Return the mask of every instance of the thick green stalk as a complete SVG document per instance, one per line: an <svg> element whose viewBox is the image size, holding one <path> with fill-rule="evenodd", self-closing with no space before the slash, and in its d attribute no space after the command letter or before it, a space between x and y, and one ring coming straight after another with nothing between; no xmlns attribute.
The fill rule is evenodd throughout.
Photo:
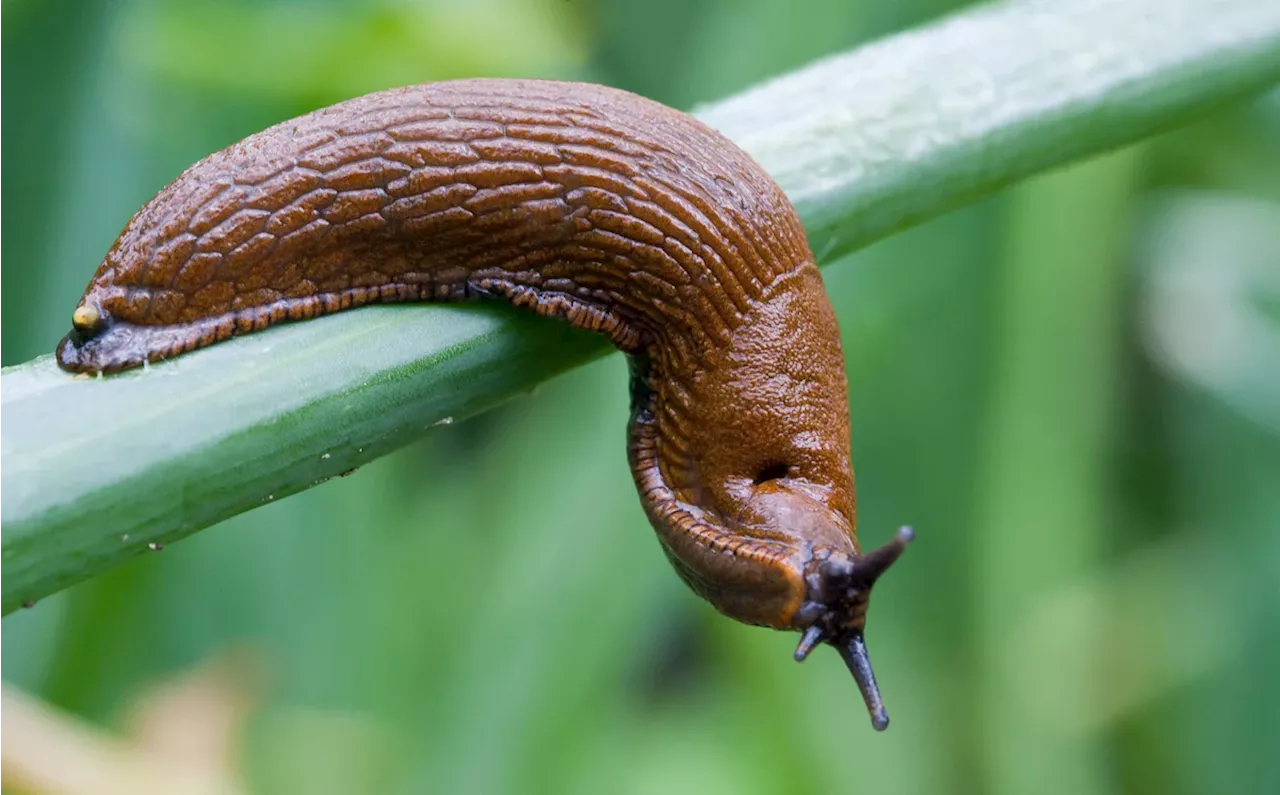
<svg viewBox="0 0 1280 795"><path fill-rule="evenodd" d="M1139 154L1129 150L1029 182L1013 191L991 370L993 377L984 437L987 446L973 540L975 637L982 673L974 702L985 793L1016 793L1031 790L1042 793L1108 792L1107 764L1096 734L1081 732L1055 706L1098 702L1104 687L1079 660L1095 659L1105 615L1088 615L1054 628L1066 652L1034 670L1018 664L1033 655L1027 617L1042 614L1045 602L1073 583L1108 550L1106 519L1117 514L1108 501L1108 466L1117 407L1125 273L1114 266L1125 258L1139 175ZM1061 695L1047 707L1028 697L1039 692Z"/></svg>
<svg viewBox="0 0 1280 795"><path fill-rule="evenodd" d="M3 612L240 512L308 487L413 440L433 424L481 411L605 350L599 341L547 322L492 308L384 307L361 310L236 339L152 369L105 379L72 379L45 357L3 371ZM819 63L699 111L700 116L739 142L775 176L797 204L821 262L1057 164L1149 135L1229 99L1264 89L1280 80L1280 5L1247 0L1086 0L1074 3L1020 2L987 6Z"/></svg>

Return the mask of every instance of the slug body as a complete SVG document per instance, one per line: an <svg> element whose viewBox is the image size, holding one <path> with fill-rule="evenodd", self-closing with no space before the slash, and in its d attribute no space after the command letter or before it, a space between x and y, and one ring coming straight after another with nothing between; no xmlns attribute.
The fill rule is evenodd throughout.
<svg viewBox="0 0 1280 795"><path fill-rule="evenodd" d="M877 728L888 724L862 642L868 593L876 578L901 552L909 534L866 556L858 549L846 382L837 324L798 217L782 190L735 144L687 115L629 93L592 85L540 81L466 80L396 89L360 97L267 129L195 164L136 213L110 250L73 315L73 330L57 349L62 368L84 372L111 372L170 357L239 334L372 302L501 299L606 335L632 358L633 402L627 449L642 503L672 564L687 584L722 612L742 622L803 632L798 659L823 640L836 647L854 672Z"/></svg>

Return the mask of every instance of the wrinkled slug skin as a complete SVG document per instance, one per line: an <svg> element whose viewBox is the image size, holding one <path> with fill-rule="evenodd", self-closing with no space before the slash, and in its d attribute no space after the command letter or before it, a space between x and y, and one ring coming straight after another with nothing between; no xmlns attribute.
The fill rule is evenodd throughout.
<svg viewBox="0 0 1280 795"><path fill-rule="evenodd" d="M58 361L67 371L112 372L160 360L239 334L372 302L501 299L606 335L632 358L634 403L627 447L641 500L680 577L721 611L744 622L800 630L813 621L800 607L823 599L821 563L857 558L846 383L838 327L799 219L782 190L735 144L688 116L627 92L591 85L525 80L465 80L390 90L342 102L254 135L192 166L136 213L108 253L74 314L74 329L58 348ZM865 597L841 624L861 633Z"/></svg>

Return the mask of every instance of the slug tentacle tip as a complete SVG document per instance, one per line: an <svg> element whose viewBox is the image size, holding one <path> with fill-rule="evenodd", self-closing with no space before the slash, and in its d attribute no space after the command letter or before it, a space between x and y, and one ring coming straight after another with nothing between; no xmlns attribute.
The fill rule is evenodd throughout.
<svg viewBox="0 0 1280 795"><path fill-rule="evenodd" d="M874 728L878 731L884 731L889 724L889 718L880 693L867 651L862 632L852 632L834 644L853 676L861 692Z"/></svg>
<svg viewBox="0 0 1280 795"><path fill-rule="evenodd" d="M868 588L878 580L884 573L902 554L914 539L914 530L908 526L902 526L892 540L880 547L856 559L853 567L852 580L862 587Z"/></svg>
<svg viewBox="0 0 1280 795"><path fill-rule="evenodd" d="M801 639L794 653L794 657L797 662L803 662L817 645L824 639L824 633L822 628L815 624L805 629Z"/></svg>

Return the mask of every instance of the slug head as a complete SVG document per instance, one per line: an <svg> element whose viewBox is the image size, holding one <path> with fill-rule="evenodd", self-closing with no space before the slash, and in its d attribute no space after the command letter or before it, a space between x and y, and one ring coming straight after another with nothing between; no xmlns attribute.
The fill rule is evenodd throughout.
<svg viewBox="0 0 1280 795"><path fill-rule="evenodd" d="M663 527L663 512L651 511L670 557L688 584L723 613L745 623L804 633L796 657L802 660L821 642L836 647L856 680L877 730L889 723L867 654L864 633L870 591L882 573L896 560L912 537L909 529L880 549L862 555L855 536L856 506L850 451L850 418L844 362L836 320L816 268L807 265L778 280L745 317L728 344L711 351L688 387L688 420L660 429L674 439L666 465L679 502L697 508L696 519L707 527ZM721 545L687 540L718 536ZM641 494L648 494L651 483L641 482Z"/></svg>
<svg viewBox="0 0 1280 795"><path fill-rule="evenodd" d="M802 633L794 657L803 662L818 645L825 643L835 648L850 670L860 690L875 729L887 728L888 719L867 651L864 634L871 590L884 572L899 558L914 537L913 529L904 526L888 544L861 555L841 514L827 505L826 491L795 477L762 482L732 525L737 533L772 542L783 542L790 553L776 567L779 582L791 586L776 593L788 599L756 600L747 603L761 612L740 618Z"/></svg>
<svg viewBox="0 0 1280 795"><path fill-rule="evenodd" d="M865 619L871 589L880 576L896 561L914 537L913 529L903 526L892 541L866 555L816 554L805 577L809 598L796 614L796 624L804 627L802 636L793 656L802 663L821 642L833 646L847 665L859 688L875 729L881 731L887 728L889 721L870 661L864 639Z"/></svg>

